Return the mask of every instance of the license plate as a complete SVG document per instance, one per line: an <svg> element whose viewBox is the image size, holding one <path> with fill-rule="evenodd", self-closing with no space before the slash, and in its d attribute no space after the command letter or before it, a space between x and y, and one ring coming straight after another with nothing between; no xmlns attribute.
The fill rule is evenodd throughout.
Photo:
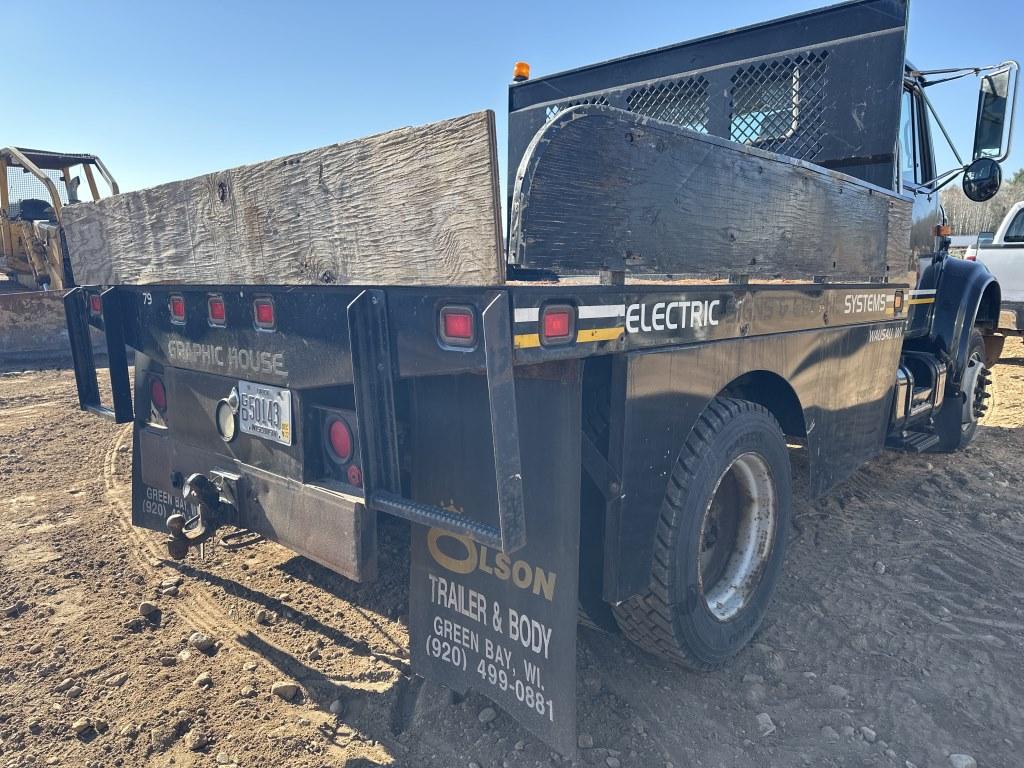
<svg viewBox="0 0 1024 768"><path fill-rule="evenodd" d="M293 437L291 397L289 390L277 387L243 381L239 381L238 387L239 399L239 425L242 432L248 434L271 440L286 445L291 445Z"/></svg>

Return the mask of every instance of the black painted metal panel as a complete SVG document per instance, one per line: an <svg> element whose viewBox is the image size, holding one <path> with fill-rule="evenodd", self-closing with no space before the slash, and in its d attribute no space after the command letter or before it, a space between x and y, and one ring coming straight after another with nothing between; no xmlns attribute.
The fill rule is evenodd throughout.
<svg viewBox="0 0 1024 768"><path fill-rule="evenodd" d="M576 106L557 115L535 136L519 169L512 202L508 257L511 264L563 274L596 273L603 268L640 274L704 276L749 275L805 279L817 277L833 281L904 280L909 256L904 248L890 248L890 230L905 227L912 201L856 178L801 161L604 106Z"/></svg>
<svg viewBox="0 0 1024 768"><path fill-rule="evenodd" d="M851 474L864 461L882 450L887 428L895 370L901 349L902 321L761 337L755 344L736 339L690 347L629 354L627 389L622 465L623 493L619 513L618 538L606 542L606 559L616 567L605 583L605 599L621 600L646 588L650 575L654 533L672 466L693 424L709 401L746 373L763 372L789 384L803 408L811 490L818 494Z"/></svg>
<svg viewBox="0 0 1024 768"><path fill-rule="evenodd" d="M509 557L459 536L417 525L413 528L409 626L413 663L420 672L458 691L473 689L494 700L532 732L566 756L576 753L575 692L580 486L580 363L576 361L515 368L515 386L520 435L527 544ZM494 502L494 457L488 421L488 391L481 375L416 379L412 426L413 496L497 526L499 513Z"/></svg>
<svg viewBox="0 0 1024 768"><path fill-rule="evenodd" d="M515 173L532 137L558 111L579 104L596 104L617 107L729 139L744 141L847 173L891 189L894 178L894 155L905 52L906 0L859 0L514 84L509 88L509 202ZM784 131L761 132L769 115L775 121L780 115L793 124Z"/></svg>

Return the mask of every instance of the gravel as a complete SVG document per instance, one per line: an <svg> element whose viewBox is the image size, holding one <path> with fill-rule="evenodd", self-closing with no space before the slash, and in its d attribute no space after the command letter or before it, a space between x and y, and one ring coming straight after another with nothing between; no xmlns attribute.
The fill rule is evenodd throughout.
<svg viewBox="0 0 1024 768"><path fill-rule="evenodd" d="M976 760L972 756L965 754L951 754L949 758L951 765L955 768L977 768Z"/></svg>
<svg viewBox="0 0 1024 768"><path fill-rule="evenodd" d="M204 653L208 653L214 648L215 642L212 638L201 632L195 632L189 637L188 642L189 645L199 651Z"/></svg>
<svg viewBox="0 0 1024 768"><path fill-rule="evenodd" d="M497 713L493 707L485 707L479 712L478 717L479 722L483 724L489 723L496 719Z"/></svg>
<svg viewBox="0 0 1024 768"><path fill-rule="evenodd" d="M761 736L767 736L773 733L777 730L775 725L768 713L762 712L756 718L759 732Z"/></svg>
<svg viewBox="0 0 1024 768"><path fill-rule="evenodd" d="M64 679L55 687L55 691L61 693L67 691L75 685L75 680L69 677Z"/></svg>
<svg viewBox="0 0 1024 768"><path fill-rule="evenodd" d="M293 700L300 688L298 684L292 681L277 681L271 685L271 693L279 697L284 700L289 701Z"/></svg>
<svg viewBox="0 0 1024 768"><path fill-rule="evenodd" d="M139 612L141 616L148 617L159 610L158 606L154 603L150 601L145 601L139 604Z"/></svg>
<svg viewBox="0 0 1024 768"><path fill-rule="evenodd" d="M129 676L127 672L120 672L122 673L117 673L110 676L103 682L108 687L120 687L126 682Z"/></svg>
<svg viewBox="0 0 1024 768"><path fill-rule="evenodd" d="M205 689L212 687L214 683L211 675L207 672L203 672L196 677L193 684L200 688Z"/></svg>
<svg viewBox="0 0 1024 768"><path fill-rule="evenodd" d="M207 747L209 742L208 737L203 732L193 730L186 733L184 740L184 745L191 751L197 752L201 751Z"/></svg>

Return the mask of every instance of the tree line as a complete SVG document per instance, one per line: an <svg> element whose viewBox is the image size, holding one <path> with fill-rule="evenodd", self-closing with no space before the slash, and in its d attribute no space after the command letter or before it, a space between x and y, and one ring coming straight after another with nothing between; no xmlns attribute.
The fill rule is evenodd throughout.
<svg viewBox="0 0 1024 768"><path fill-rule="evenodd" d="M1019 169L1010 180L1005 180L997 195L985 203L974 203L967 198L958 184L952 184L940 192L940 199L953 235L973 235L983 231L995 231L1011 206L1024 199L1024 169Z"/></svg>

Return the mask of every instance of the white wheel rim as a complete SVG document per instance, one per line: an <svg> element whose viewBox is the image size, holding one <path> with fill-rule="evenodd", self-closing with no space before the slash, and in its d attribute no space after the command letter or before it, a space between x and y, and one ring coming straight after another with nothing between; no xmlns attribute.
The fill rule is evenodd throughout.
<svg viewBox="0 0 1024 768"><path fill-rule="evenodd" d="M770 557L775 536L778 516L777 499L772 475L766 459L750 451L738 456L720 476L704 514L700 531L698 577L700 590L708 610L720 621L729 621L747 606L759 584Z"/></svg>

